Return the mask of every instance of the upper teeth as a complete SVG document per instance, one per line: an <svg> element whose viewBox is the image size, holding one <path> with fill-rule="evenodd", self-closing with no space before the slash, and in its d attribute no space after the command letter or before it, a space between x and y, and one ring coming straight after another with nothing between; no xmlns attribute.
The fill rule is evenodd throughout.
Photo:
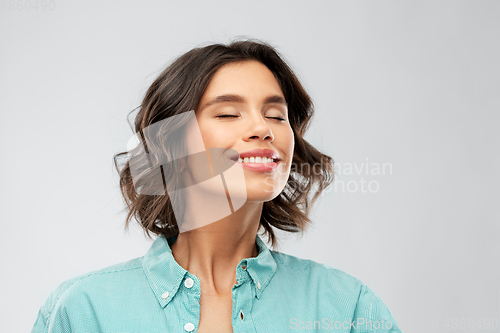
<svg viewBox="0 0 500 333"><path fill-rule="evenodd" d="M245 157L244 159L240 158L239 157L238 162L243 163L266 163L273 162L274 160L270 158L264 157L257 156L253 157Z"/></svg>

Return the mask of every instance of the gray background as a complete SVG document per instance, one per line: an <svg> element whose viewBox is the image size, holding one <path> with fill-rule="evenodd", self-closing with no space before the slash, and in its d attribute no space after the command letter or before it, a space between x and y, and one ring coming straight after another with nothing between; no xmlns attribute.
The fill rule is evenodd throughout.
<svg viewBox="0 0 500 333"><path fill-rule="evenodd" d="M55 0L53 11L11 6L9 1L0 1L0 110L2 162L0 166L2 225L0 240L2 273L1 277L0 330L4 332L30 331L42 302L65 279L144 255L151 243L135 225L128 234L123 232L124 212L111 156L124 150L132 133L126 121L127 113L138 105L147 87L173 58L202 43L225 42L242 35L270 42L282 52L303 81L317 108L307 139L338 162L337 185L322 196L312 216L314 223L303 237L282 236L280 251L334 266L362 280L384 300L404 332L496 332L500 329L452 328L453 320L474 319L474 326L499 317L500 290L498 189L499 152L498 123L500 76L500 1L247 1L63 1ZM375 165L392 167L379 176L371 174Z"/></svg>

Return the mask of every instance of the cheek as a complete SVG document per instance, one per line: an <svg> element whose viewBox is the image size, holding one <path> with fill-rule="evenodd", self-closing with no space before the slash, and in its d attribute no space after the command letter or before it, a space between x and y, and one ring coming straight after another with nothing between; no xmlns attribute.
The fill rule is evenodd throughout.
<svg viewBox="0 0 500 333"><path fill-rule="evenodd" d="M224 128L220 126L210 126L210 124L204 124L200 125L200 129L206 148L225 148L233 135L234 128Z"/></svg>
<svg viewBox="0 0 500 333"><path fill-rule="evenodd" d="M289 156L290 160L291 160L294 150L294 146L295 144L294 139L294 135L293 131L291 127L288 127L285 133L283 133L283 137L285 138L284 142L285 146L283 149Z"/></svg>
<svg viewBox="0 0 500 333"><path fill-rule="evenodd" d="M206 148L213 147L214 147L213 142L213 137L217 137L217 133L214 131L216 130L212 125L211 127L209 122L201 120L202 121L198 120L198 123L203 140L206 147Z"/></svg>
<svg viewBox="0 0 500 333"><path fill-rule="evenodd" d="M184 137L180 140L184 139L184 142L187 149L187 154L194 154L205 150L205 146L203 133L203 129L197 121L191 121L187 126L185 130Z"/></svg>

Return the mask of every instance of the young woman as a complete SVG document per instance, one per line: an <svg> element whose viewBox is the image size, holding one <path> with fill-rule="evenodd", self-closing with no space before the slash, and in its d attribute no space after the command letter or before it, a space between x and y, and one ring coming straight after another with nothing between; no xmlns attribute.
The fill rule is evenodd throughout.
<svg viewBox="0 0 500 333"><path fill-rule="evenodd" d="M147 92L135 120L135 140L128 150L114 157L120 176L120 185L128 210L126 227L134 216L147 234L154 233L158 236L145 256L68 280L54 290L40 310L32 332L286 332L329 329L338 332L401 332L381 299L361 281L333 267L270 250L258 235L260 229L274 246L277 242L272 228L293 232L303 231L309 222L308 215L316 198L333 180L333 160L310 145L303 137L313 114L312 102L296 77L274 48L263 42L237 41L227 45L216 44L193 49L180 57L159 75ZM127 156L123 169L118 166L117 157Z"/></svg>

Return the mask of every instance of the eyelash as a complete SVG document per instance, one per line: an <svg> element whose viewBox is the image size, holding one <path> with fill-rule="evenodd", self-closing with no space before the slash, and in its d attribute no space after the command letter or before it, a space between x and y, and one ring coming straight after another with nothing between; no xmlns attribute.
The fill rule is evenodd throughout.
<svg viewBox="0 0 500 333"><path fill-rule="evenodd" d="M237 116L233 115L220 115L215 118L237 118ZM284 121L286 119L279 117L268 117L271 119L275 119L280 121Z"/></svg>

